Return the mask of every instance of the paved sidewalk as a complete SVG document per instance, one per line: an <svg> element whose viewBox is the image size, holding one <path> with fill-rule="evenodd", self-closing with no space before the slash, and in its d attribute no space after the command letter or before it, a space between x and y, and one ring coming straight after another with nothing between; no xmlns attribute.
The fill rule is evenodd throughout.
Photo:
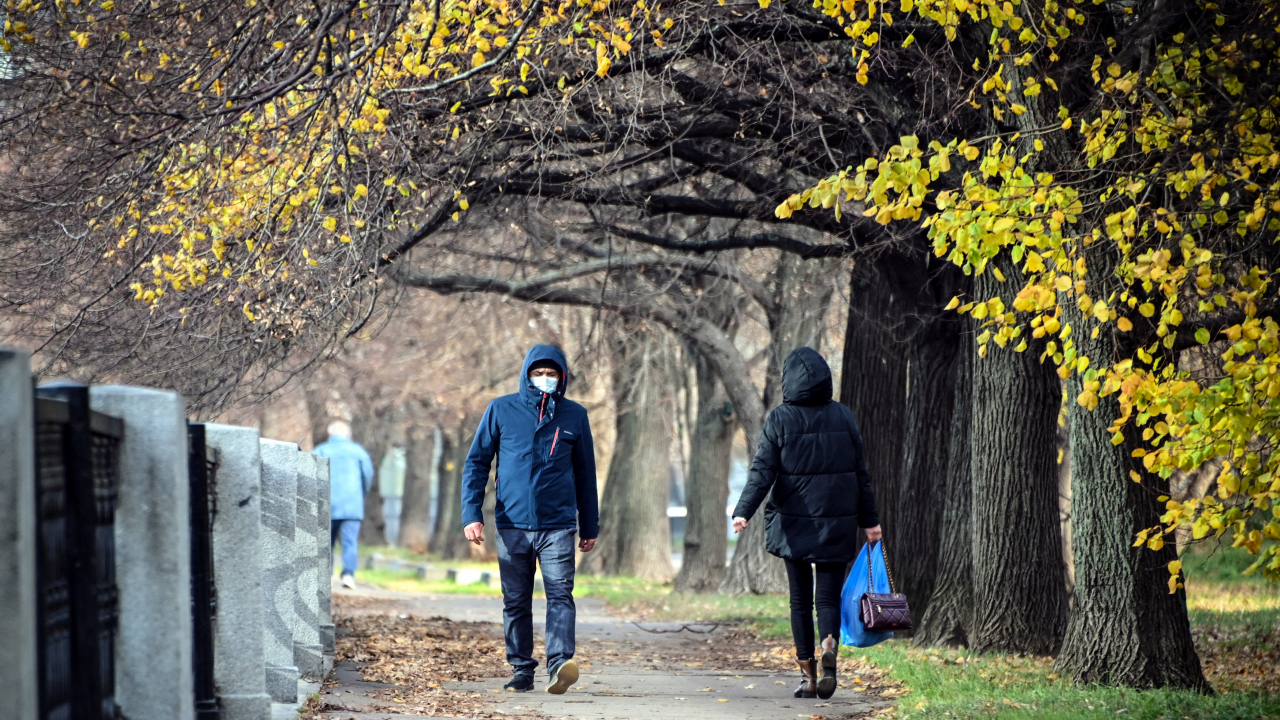
<svg viewBox="0 0 1280 720"><path fill-rule="evenodd" d="M713 655L709 650L725 638L725 629L712 625L683 625L676 623L633 623L605 614L603 602L593 599L578 600L578 661L583 671L580 680L567 694L556 696L544 693L546 676L540 671L535 692L517 694L500 692L506 677L470 682L445 683L440 689L465 693L487 703L484 715L602 720L775 720L863 718L893 703L877 697L864 697L862 678L842 677L842 687L830 701L793 699L791 692L799 678L798 672L776 672L752 662L750 657L726 660L724 651ZM450 595L417 595L362 588L342 593L361 602L351 613L380 613L495 623L494 632L501 635L501 602L500 598ZM394 686L365 680L356 663L340 662L321 697L330 709L319 716L333 720L400 720L430 716L387 713L385 692ZM535 606L535 633L541 638L544 607Z"/></svg>

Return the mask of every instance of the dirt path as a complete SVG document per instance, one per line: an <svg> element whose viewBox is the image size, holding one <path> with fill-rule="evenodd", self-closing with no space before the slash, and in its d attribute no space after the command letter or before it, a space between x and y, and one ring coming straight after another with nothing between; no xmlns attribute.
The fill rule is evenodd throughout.
<svg viewBox="0 0 1280 720"><path fill-rule="evenodd" d="M571 691L558 697L544 692L545 674L539 674L537 689L527 694L502 693L501 686L509 677L501 636L501 600L489 597L420 595L364 590L334 594L339 647L334 675L322 690L317 717L339 720L393 720L429 717L492 718L589 718L593 720L685 720L772 720L865 718L889 708L896 689L885 684L876 670L841 659L841 688L830 701L793 699L790 692L798 680L791 648L762 642L734 626L633 623L608 615L601 602L586 598L578 603L577 659L584 673ZM539 638L536 658L542 654L540 621L535 630ZM545 609L537 603L534 618L541 618Z"/></svg>

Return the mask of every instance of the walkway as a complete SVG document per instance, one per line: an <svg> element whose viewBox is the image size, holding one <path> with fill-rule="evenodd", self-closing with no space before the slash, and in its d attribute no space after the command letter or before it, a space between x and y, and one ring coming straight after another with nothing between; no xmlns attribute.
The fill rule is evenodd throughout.
<svg viewBox="0 0 1280 720"><path fill-rule="evenodd" d="M339 625L339 655L334 675L322 691L320 716L334 720L395 720L432 717L500 718L579 718L597 720L673 720L691 718L714 720L775 720L861 718L876 714L893 703L878 696L876 671L842 660L842 689L829 701L793 699L790 693L798 678L789 648L763 644L732 627L667 623L634 624L609 615L600 600L579 600L577 658L584 673L569 693L556 697L542 691L546 675L540 675L536 692L517 694L500 692L509 674L502 652L500 599L488 597L408 594L363 588L354 592L335 592L335 616ZM542 601L536 601L535 618L544 615Z"/></svg>

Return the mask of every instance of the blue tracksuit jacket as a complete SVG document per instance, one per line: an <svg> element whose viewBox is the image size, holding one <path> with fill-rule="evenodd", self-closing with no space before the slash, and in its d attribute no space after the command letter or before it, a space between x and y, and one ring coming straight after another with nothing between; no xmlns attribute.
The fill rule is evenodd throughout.
<svg viewBox="0 0 1280 720"><path fill-rule="evenodd" d="M518 392L491 400L480 424L463 469L462 526L483 521L482 504L492 461L497 457L496 527L532 530L578 528L582 539L597 538L599 517L593 440L586 410L580 405L563 397L568 381L567 360L561 349L547 345L535 345L527 354L520 375ZM560 366L562 380L554 393L547 395L534 388L527 377L532 363L549 359Z"/></svg>
<svg viewBox="0 0 1280 720"><path fill-rule="evenodd" d="M345 438L333 436L328 441L315 448L313 454L330 458L331 516L332 520L362 520L364 516L364 496L371 490L374 477L374 471L370 456L361 446Z"/></svg>

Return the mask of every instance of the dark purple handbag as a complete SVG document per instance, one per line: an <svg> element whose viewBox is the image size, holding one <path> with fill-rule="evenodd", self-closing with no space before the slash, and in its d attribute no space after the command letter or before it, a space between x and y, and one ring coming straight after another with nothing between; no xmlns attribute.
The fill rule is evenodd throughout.
<svg viewBox="0 0 1280 720"><path fill-rule="evenodd" d="M882 540L879 544L884 559L891 589L889 594L866 592L860 598L860 614L865 628L869 631L900 631L912 629L912 620L906 596L893 591L894 582ZM869 555L867 564L868 572L868 589L875 589L871 571L871 560Z"/></svg>

